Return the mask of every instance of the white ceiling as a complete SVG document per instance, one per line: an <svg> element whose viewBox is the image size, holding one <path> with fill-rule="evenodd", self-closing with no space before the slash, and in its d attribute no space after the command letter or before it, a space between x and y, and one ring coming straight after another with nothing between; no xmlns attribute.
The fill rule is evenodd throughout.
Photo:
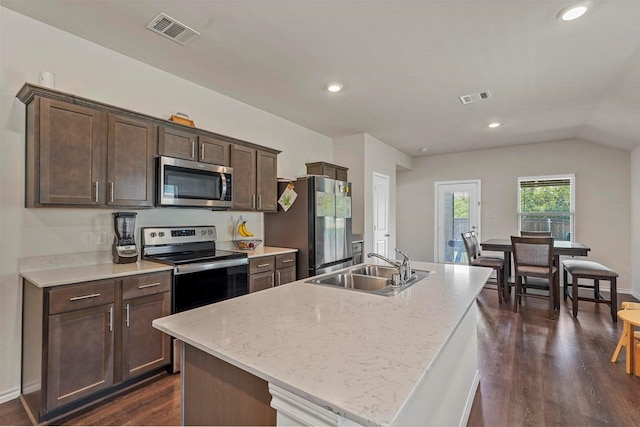
<svg viewBox="0 0 640 427"><path fill-rule="evenodd" d="M547 0L526 1L502 0L379 1L337 0L166 0L0 0L1 5L319 132L333 138L364 132L413 156L427 155L573 138L580 138L630 151L640 145L640 0L595 1L587 16L566 24L556 19L557 12L571 1ZM203 34L184 47L145 29L161 11ZM488 90L492 98L464 106L457 97ZM335 95L324 90L327 82L341 82L345 90ZM497 129L486 128L492 120L504 123Z"/></svg>

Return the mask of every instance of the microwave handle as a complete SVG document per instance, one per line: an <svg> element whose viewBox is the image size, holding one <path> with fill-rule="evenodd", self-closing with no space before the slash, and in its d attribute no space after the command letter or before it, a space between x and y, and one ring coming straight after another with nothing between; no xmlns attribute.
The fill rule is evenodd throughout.
<svg viewBox="0 0 640 427"><path fill-rule="evenodd" d="M223 173L221 173L222 188L221 193L221 199L224 200L227 193L227 184L226 175Z"/></svg>

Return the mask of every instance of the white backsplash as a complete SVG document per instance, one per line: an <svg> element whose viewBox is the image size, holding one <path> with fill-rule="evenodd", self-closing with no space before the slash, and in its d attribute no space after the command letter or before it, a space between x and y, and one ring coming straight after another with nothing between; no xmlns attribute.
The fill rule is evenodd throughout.
<svg viewBox="0 0 640 427"><path fill-rule="evenodd" d="M58 268L64 268L89 265L94 265L112 263L112 252L110 251L89 252L38 256L19 258L19 272L42 270Z"/></svg>

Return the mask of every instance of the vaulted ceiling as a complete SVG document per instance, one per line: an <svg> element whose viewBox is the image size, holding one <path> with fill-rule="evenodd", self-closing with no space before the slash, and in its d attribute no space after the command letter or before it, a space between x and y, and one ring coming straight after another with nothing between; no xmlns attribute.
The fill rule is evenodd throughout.
<svg viewBox="0 0 640 427"><path fill-rule="evenodd" d="M640 0L594 1L586 16L571 22L562 22L555 16L570 1L456 0L413 1L303 0L129 0L1 0L0 5L284 118L332 138L361 133L368 134L412 156L427 155L556 140L579 138L627 150L640 146ZM161 12L202 33L183 46L145 28ZM488 91L491 97L464 105L458 97ZM326 91L329 82L340 82L344 89L337 94ZM501 127L490 129L487 124L500 121Z"/></svg>

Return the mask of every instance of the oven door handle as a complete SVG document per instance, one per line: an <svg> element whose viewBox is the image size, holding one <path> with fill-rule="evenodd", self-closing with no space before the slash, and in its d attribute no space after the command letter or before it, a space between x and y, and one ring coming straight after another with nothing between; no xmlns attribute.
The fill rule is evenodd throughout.
<svg viewBox="0 0 640 427"><path fill-rule="evenodd" d="M237 259L218 261L207 263L197 263L178 266L174 267L174 275L179 275L199 272L209 270L219 269L238 266L244 265L248 265L248 258L240 258L242 259Z"/></svg>

